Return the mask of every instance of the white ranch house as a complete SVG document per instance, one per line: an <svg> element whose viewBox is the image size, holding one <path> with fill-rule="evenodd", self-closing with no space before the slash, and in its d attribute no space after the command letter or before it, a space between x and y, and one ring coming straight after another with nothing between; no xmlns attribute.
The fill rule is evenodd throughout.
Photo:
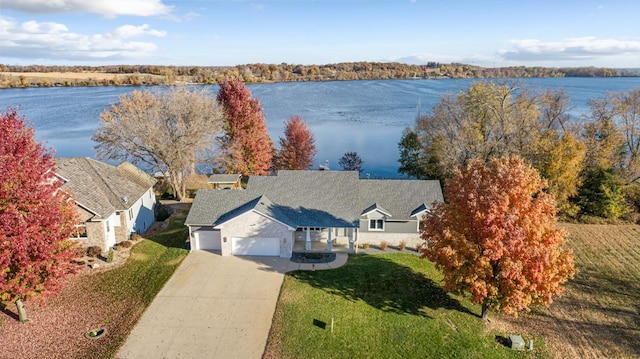
<svg viewBox="0 0 640 359"><path fill-rule="evenodd" d="M276 176L256 176L249 178L246 189L211 189L198 191L185 223L189 227L191 250L218 250L223 256L234 255L256 255L290 257L293 251L333 251L338 245L354 253L358 243L379 244L383 239L393 246L404 240L408 246L414 246L419 240L419 226L424 214L434 202L444 201L439 181L359 179L358 172L346 171L278 171ZM212 176L210 183L216 183L216 177Z"/></svg>

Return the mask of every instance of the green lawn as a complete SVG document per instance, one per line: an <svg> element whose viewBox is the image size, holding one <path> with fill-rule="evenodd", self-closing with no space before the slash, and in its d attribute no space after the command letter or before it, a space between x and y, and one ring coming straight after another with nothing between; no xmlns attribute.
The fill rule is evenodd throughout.
<svg viewBox="0 0 640 359"><path fill-rule="evenodd" d="M188 253L185 242L189 230L183 225L187 212L180 212L172 216L166 229L156 234L148 236L147 239L135 245L131 250L131 256L122 267L96 275L92 282L92 289L100 293L105 298L109 298L112 302L125 304L114 309L112 320L107 326L109 330L108 340L101 341L100 346L92 349L91 357L113 357L118 349L124 342L145 309L152 301L177 268Z"/></svg>
<svg viewBox="0 0 640 359"><path fill-rule="evenodd" d="M480 308L461 296L449 295L443 291L440 285L441 274L435 270L433 264L412 254L384 254L380 255L352 255L347 264L341 268L325 271L295 271L285 277L267 346L265 358L503 358L548 357L540 340L536 337L536 349L532 352L515 352L498 343L495 336L507 336L511 333L490 332L478 316ZM334 322L333 333L331 329L332 318Z"/></svg>

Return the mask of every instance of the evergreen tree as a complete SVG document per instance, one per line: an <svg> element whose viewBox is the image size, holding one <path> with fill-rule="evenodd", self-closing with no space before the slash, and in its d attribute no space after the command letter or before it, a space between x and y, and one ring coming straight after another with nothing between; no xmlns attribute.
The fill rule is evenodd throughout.
<svg viewBox="0 0 640 359"><path fill-rule="evenodd" d="M625 199L624 184L617 174L615 169L599 167L587 170L584 176L583 183L578 192L578 204L581 210L581 214L616 219L622 216L630 211Z"/></svg>

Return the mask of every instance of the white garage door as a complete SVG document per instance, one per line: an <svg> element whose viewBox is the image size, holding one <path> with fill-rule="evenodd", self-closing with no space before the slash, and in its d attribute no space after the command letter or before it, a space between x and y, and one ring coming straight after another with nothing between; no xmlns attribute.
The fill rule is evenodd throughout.
<svg viewBox="0 0 640 359"><path fill-rule="evenodd" d="M265 256L280 256L280 242L279 238L266 238L254 237L240 238L232 237L232 254L242 256L242 255Z"/></svg>
<svg viewBox="0 0 640 359"><path fill-rule="evenodd" d="M220 231L208 230L198 230L193 233L195 233L195 237L198 242L198 249L203 250L221 250L221 242Z"/></svg>

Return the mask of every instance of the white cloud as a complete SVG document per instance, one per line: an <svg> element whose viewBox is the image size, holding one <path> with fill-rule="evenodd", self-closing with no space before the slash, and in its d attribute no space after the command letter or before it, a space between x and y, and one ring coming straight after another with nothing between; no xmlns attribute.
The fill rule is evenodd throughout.
<svg viewBox="0 0 640 359"><path fill-rule="evenodd" d="M163 15L170 13L173 7L164 5L161 0L2 0L2 8L21 11L29 13L45 13L78 12L96 13L109 17L123 15L148 16Z"/></svg>
<svg viewBox="0 0 640 359"><path fill-rule="evenodd" d="M568 61L602 59L608 57L631 56L640 54L640 41L636 40L628 41L608 39L598 39L594 37L583 37L579 38L566 39L561 41L549 41L547 42L535 39L530 39L512 40L513 48L499 51L499 55L505 60L514 61Z"/></svg>
<svg viewBox="0 0 640 359"><path fill-rule="evenodd" d="M0 46L3 50L2 57L6 57L44 61L58 60L71 61L102 60L135 59L148 57L157 50L157 45L152 42L131 40L136 38L153 37L162 37L167 34L163 31L152 29L146 24L137 26L131 25L124 25L104 34L81 34L70 31L65 25L57 23L29 21L22 23L17 23L12 19L0 16Z"/></svg>

